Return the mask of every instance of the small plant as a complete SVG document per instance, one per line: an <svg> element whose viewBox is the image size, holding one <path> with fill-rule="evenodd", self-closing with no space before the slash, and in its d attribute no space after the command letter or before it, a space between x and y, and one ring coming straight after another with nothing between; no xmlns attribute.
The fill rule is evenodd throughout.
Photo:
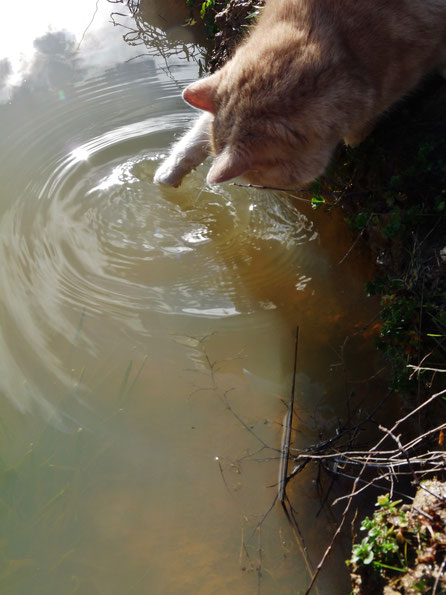
<svg viewBox="0 0 446 595"><path fill-rule="evenodd" d="M402 537L401 530L407 527L408 523L405 512L401 508L401 501L391 502L389 494L379 497L376 505L378 509L371 518L367 517L361 522L361 531L367 531L367 535L362 539L361 543L353 545L351 559L347 561L347 565L371 565L378 569L387 569L399 572L407 572L407 560L400 546L400 542Z"/></svg>
<svg viewBox="0 0 446 595"><path fill-rule="evenodd" d="M311 198L311 205L314 210L316 210L320 207L326 203L325 197L322 189L322 185L319 178L314 181L310 187L310 191L312 195Z"/></svg>
<svg viewBox="0 0 446 595"><path fill-rule="evenodd" d="M350 568L355 594L362 593L364 584L373 584L377 593L386 584L390 584L397 592L408 593L431 593L434 585L438 586L438 593L445 592L446 578L443 571L446 542L444 512L446 505L437 494L441 494L443 484L437 480L423 481L412 506L402 505L402 501L392 501L388 493L377 498L376 510L371 518L367 517L361 522L361 531L366 532L366 536L352 547L352 557L345 562ZM371 593L370 589L363 592Z"/></svg>

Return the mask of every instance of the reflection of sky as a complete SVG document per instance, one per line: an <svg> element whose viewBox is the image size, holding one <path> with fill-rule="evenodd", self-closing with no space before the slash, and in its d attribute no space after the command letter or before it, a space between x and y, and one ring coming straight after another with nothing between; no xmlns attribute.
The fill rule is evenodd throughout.
<svg viewBox="0 0 446 595"><path fill-rule="evenodd" d="M18 27L16 21L4 19L0 20L0 101L7 101L13 96L13 88L26 84L33 89L62 87L60 99L64 100L63 93L63 81L72 80L74 70L83 72L83 78L96 75L98 70L104 70L144 53L141 47L133 47L123 42L122 36L125 31L122 27L113 27L110 23L110 15L118 6L120 14L126 11L126 6L113 4L105 0L78 0L74 3L68 4L59 0L22 0L20 7L22 18ZM119 17L119 23L132 26L134 21L130 18Z"/></svg>

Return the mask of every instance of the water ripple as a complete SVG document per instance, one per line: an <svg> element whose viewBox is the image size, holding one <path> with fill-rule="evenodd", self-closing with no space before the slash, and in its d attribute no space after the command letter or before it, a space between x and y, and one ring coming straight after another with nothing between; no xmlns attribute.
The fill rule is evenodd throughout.
<svg viewBox="0 0 446 595"><path fill-rule="evenodd" d="M173 117L158 116L116 127L62 152L53 151L52 159L45 163L40 183L31 178L0 219L0 256L4 264L0 276L3 308L20 339L6 349L10 355L19 348L27 367L51 369L58 382L65 386L71 379L64 362L77 332L81 312L88 316L90 331L83 331L81 339L84 351L94 356L112 334L112 329L139 342L163 329L159 316L178 316L224 318L276 307L282 291L304 289L310 278L302 272L296 247L312 238L311 224L288 204L270 196L255 195L255 199L244 189L215 189L205 185L205 166L189 175L179 191L154 185L152 179L168 137L184 128L191 112L179 111ZM40 145L47 146L53 133L39 128L40 137L29 150L34 154ZM4 392L17 394L17 388L3 378ZM110 330L97 335L95 329L104 322Z"/></svg>

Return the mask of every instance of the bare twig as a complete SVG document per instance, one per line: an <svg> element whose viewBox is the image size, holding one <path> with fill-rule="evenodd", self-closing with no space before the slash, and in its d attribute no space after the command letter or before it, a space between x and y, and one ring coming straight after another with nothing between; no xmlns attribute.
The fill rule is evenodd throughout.
<svg viewBox="0 0 446 595"><path fill-rule="evenodd" d="M410 364L406 367L412 368L414 369L414 373L422 371L432 371L440 373L446 373L446 369L423 367L419 365L410 365Z"/></svg>
<svg viewBox="0 0 446 595"><path fill-rule="evenodd" d="M364 234L365 231L374 213L372 213L369 217L366 224L358 235L349 249L343 257L338 263L338 266L342 264L347 258L354 248L360 239Z"/></svg>
<svg viewBox="0 0 446 595"><path fill-rule="evenodd" d="M300 461L296 469L292 472L291 476L310 461L314 460L324 464L329 461L334 464L330 471L343 475L348 475L342 471L347 465L362 466L354 476L354 482L350 493L335 500L334 504L343 500L347 500L338 526L313 575L310 583L306 591L306 595L311 591L323 566L333 547L335 541L342 530L353 500L357 495L370 487L377 487L377 482L390 481L390 491L397 493L394 489L395 478L406 475L412 476L416 484L420 486L420 478L425 475L437 472L445 469L446 455L443 451L430 451L426 453L416 454L411 453L415 448L419 448L423 441L431 438L432 434L446 428L446 424L442 424L403 444L400 437L395 434L395 430L403 423L433 402L437 398L445 394L446 390L442 390L429 398L405 416L396 421L391 430L379 426L384 435L370 450L356 451L349 450L328 452L323 450L314 450L308 449L295 456L296 462ZM397 449L384 449L380 448L383 442L389 437L397 443ZM366 469L379 469L379 473L369 480L363 479L363 475Z"/></svg>
<svg viewBox="0 0 446 595"><path fill-rule="evenodd" d="M432 595L435 595L436 591L437 593L437 588L441 577L445 566L446 564L446 559L444 559L442 564L437 575L435 583L433 588Z"/></svg>
<svg viewBox="0 0 446 595"><path fill-rule="evenodd" d="M407 415L397 421L394 425L378 442L369 452L370 459L372 457L374 452L376 452L381 445L388 436L388 433L394 433L397 428L404 422L420 411L435 400L435 399L444 394L446 394L446 389L434 394L420 405L414 409L410 411ZM363 491L364 488L362 488L356 492L354 491L347 495L341 497L336 500L333 504L335 504L347 498L350 502L350 498ZM369 456L364 464L363 470L366 467L369 460ZM362 475L362 469L360 473Z"/></svg>
<svg viewBox="0 0 446 595"><path fill-rule="evenodd" d="M352 498L350 498L344 510L341 521L338 526L328 546L313 575L309 585L304 595L308 595L312 589L317 578L327 558L331 551L335 541L337 537L340 533L342 529L346 519L347 514L351 504Z"/></svg>

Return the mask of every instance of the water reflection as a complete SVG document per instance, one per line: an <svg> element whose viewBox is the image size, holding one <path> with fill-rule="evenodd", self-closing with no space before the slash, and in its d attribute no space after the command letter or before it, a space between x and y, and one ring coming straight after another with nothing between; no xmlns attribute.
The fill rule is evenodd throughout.
<svg viewBox="0 0 446 595"><path fill-rule="evenodd" d="M10 61L6 58L4 58L0 60L0 90L6 85L8 77L11 75L12 69Z"/></svg>
<svg viewBox="0 0 446 595"><path fill-rule="evenodd" d="M367 271L363 258L336 266L352 241L332 219L317 221L289 198L259 194L228 186L217 190L205 185L206 164L185 179L181 191L152 185L153 174L169 143L189 125L191 112L180 99L179 89L197 76L197 65L168 58L170 72L165 74L163 57L128 61L141 51L122 42L122 31L104 23L111 6L102 2L87 35L85 31L97 3L84 1L71 16L56 3L51 5L52 31L41 27L42 7L25 39L9 40L0 69L6 102L0 105L3 158L0 164L0 332L1 482L1 520L5 538L1 567L0 590L10 593L93 593L152 592L193 593L248 592L287 593L306 584L306 570L282 512L274 508L263 524L258 525L274 499L278 451L291 382L294 330L299 323L302 340L299 357L296 444L305 445L336 425L346 382L344 368L337 367L340 344L373 316L374 309L358 299ZM309 475L295 499L305 529L323 539L333 519L314 516L319 506ZM374 363L360 334L342 354L350 362L349 378L364 378ZM314 558L323 542L312 536ZM337 592L328 577L325 592ZM334 568L343 559L333 557Z"/></svg>
<svg viewBox="0 0 446 595"><path fill-rule="evenodd" d="M138 3L138 7L119 5L119 12L112 12L118 3L101 0L96 3L91 0L79 0L74 11L68 16L64 6L54 0L37 3L27 0L22 5L26 15L19 34L8 22L4 20L0 48L0 102L8 102L22 89L34 90L55 89L63 100L66 96L65 87L88 77L96 76L129 60L150 56L170 69L177 61L202 63L203 30L199 27L183 27L191 12L182 2L156 3L151 0ZM116 25L115 35L110 35L110 20ZM182 79L181 73L176 73L172 80ZM138 46L146 44L143 54ZM122 43L123 36L131 43Z"/></svg>
<svg viewBox="0 0 446 595"><path fill-rule="evenodd" d="M144 45L150 55L162 56L167 65L172 57L189 60L194 59L199 63L203 58L201 47L207 44L204 28L200 22L199 11L198 7L192 8L188 6L186 2L180 2L176 0L131 0L128 4L134 20L134 27L130 27L124 36L124 40L131 45ZM112 13L113 21L119 23L122 13Z"/></svg>

